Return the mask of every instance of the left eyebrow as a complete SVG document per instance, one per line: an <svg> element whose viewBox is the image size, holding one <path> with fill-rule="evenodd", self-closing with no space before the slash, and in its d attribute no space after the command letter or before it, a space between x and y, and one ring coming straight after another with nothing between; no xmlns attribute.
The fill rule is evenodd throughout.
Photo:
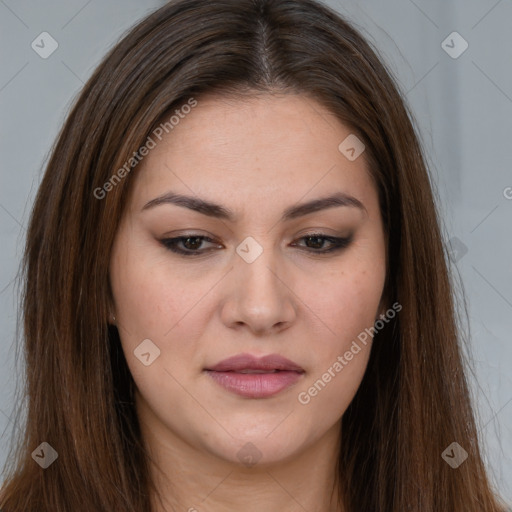
<svg viewBox="0 0 512 512"><path fill-rule="evenodd" d="M198 198L169 192L147 202L141 210L145 210L163 204L173 204L193 210L205 215L230 221L234 221L235 217L234 213L229 209L216 203ZM287 208L284 212L281 219L283 221L287 221L322 210L335 207L353 207L367 213L365 206L357 198L345 193L339 192L332 195L314 200Z"/></svg>
<svg viewBox="0 0 512 512"><path fill-rule="evenodd" d="M343 192L339 192L332 195L322 198L317 199L291 207L285 210L282 217L282 221L294 219L298 217L307 215L314 212L334 207L355 207L367 213L365 206L356 198Z"/></svg>

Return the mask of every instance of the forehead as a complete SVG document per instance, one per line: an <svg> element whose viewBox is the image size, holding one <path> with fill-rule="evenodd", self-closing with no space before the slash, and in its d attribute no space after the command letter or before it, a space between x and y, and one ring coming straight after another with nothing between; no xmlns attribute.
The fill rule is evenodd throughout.
<svg viewBox="0 0 512 512"><path fill-rule="evenodd" d="M236 197L244 200L263 201L291 196L297 200L310 192L324 193L332 191L333 187L349 193L363 193L372 185L364 155L351 162L338 148L347 137L353 136L351 129L339 121L334 115L313 99L304 95L288 94L273 95L264 94L243 99L221 96L206 96L197 98L197 105L175 116L173 126L163 133L160 140L153 136L156 143L135 171L134 199L138 206L142 206L142 201L171 188L181 192L219 198Z"/></svg>

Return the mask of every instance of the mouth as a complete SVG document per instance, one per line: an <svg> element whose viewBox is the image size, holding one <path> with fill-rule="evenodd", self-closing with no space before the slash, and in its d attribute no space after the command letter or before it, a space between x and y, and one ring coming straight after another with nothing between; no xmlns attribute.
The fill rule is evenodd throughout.
<svg viewBox="0 0 512 512"><path fill-rule="evenodd" d="M247 353L243 353L223 360L213 366L205 368L206 371L227 372L250 373L273 373L281 371L291 371L299 373L304 373L304 369L294 362L278 354L272 354L262 357L257 357Z"/></svg>
<svg viewBox="0 0 512 512"><path fill-rule="evenodd" d="M265 398L273 396L296 384L303 376L305 370L294 362L276 354L258 358L249 354L241 354L222 361L211 367L205 368L204 371L219 385L229 392L248 398Z"/></svg>
<svg viewBox="0 0 512 512"><path fill-rule="evenodd" d="M237 372L236 373L246 374L271 373L276 373L283 370L279 370L275 369L270 371L263 370L249 369L245 369Z"/></svg>

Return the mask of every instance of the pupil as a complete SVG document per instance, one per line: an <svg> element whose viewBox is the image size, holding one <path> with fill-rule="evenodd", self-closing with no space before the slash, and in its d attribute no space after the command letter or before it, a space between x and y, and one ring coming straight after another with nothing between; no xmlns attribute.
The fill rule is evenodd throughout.
<svg viewBox="0 0 512 512"><path fill-rule="evenodd" d="M202 240L198 237L189 237L184 240L184 244L187 249L197 249L199 245L200 247L201 241ZM189 243L190 240L195 240L196 242L196 244L192 243L192 244ZM190 245L192 245L192 247L188 246Z"/></svg>
<svg viewBox="0 0 512 512"><path fill-rule="evenodd" d="M315 249L316 248L321 248L323 244L323 239L319 237L307 237L306 243L307 243L308 247L312 247L308 244L308 242L312 240L315 241L315 240L319 243L313 244Z"/></svg>

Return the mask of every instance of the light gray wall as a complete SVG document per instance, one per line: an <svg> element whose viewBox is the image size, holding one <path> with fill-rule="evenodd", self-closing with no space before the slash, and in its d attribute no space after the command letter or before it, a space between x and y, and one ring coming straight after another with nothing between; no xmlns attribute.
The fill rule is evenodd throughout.
<svg viewBox="0 0 512 512"><path fill-rule="evenodd" d="M505 0L373 0L331 1L326 2L354 22L373 41L397 76L415 115L432 168L432 174L439 195L447 239L452 241L453 255L467 295L470 317L475 374L469 375L478 408L477 413L486 459L496 485L504 497L512 502L512 344L510 335L512 311L511 231L512 209L512 2ZM0 320L2 328L0 342L0 465L6 457L11 429L14 382L16 293L13 282L19 263L30 209L46 157L69 108L70 103L107 49L137 20L164 2L154 0L74 0L70 1L0 0L0 51L2 66L0 73L0 145L2 154L0 176ZM49 39L42 45L38 36L47 31L58 43L58 49L46 59L41 58L30 45L35 39L41 53L51 48ZM455 59L465 42L468 49ZM462 38L448 36L456 30Z"/></svg>

